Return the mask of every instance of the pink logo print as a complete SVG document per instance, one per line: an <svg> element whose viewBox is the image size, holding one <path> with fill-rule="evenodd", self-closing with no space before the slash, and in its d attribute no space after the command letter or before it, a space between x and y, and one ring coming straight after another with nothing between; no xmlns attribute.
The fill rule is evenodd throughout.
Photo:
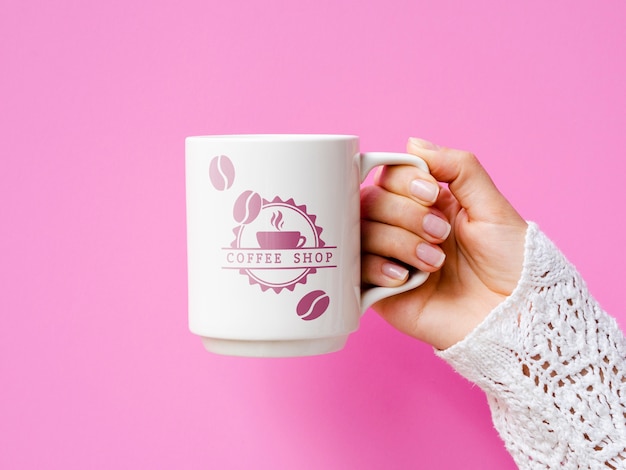
<svg viewBox="0 0 626 470"><path fill-rule="evenodd" d="M233 219L237 225L233 230L235 238L229 247L223 248L222 269L238 270L240 274L247 276L250 284L258 284L262 291L272 290L279 294L284 288L292 292L298 284L306 284L308 275L316 273L318 269L336 268L335 253L337 247L327 245L321 238L322 228L316 225L316 216L308 213L306 206L296 204L293 199L283 200L277 196L269 202L254 191L245 189L236 199L233 206ZM296 313L302 320L309 321L317 319L328 310L331 300L324 290L313 290L301 298L296 307ZM209 166L209 178L213 187L219 191L226 191L233 185L235 177L235 169L231 160L225 155L218 155L211 160Z"/></svg>
<svg viewBox="0 0 626 470"><path fill-rule="evenodd" d="M296 309L296 312L301 319L308 321L313 320L321 316L328 308L330 301L329 297L323 290L315 290L305 295L299 302Z"/></svg>
<svg viewBox="0 0 626 470"><path fill-rule="evenodd" d="M229 189L232 185L234 181L235 172L233 163L227 156L221 155L213 158L210 163L209 168L209 174L210 180L215 189L222 191Z"/></svg>
<svg viewBox="0 0 626 470"><path fill-rule="evenodd" d="M283 231L282 229L284 222L282 213L279 211L272 215L271 224L276 230L268 231L261 231L256 233L256 237L260 247L266 249L290 249L302 247L306 241L306 237L302 236L299 231Z"/></svg>
<svg viewBox="0 0 626 470"><path fill-rule="evenodd" d="M253 222L259 214L262 206L262 201L260 196L255 192L249 190L243 192L236 200L233 210L233 216L236 222L244 225Z"/></svg>
<svg viewBox="0 0 626 470"><path fill-rule="evenodd" d="M225 248L222 267L226 269L238 269L240 273L248 277L250 284L258 284L263 291L271 289L278 293L284 289L293 290L298 283L306 284L307 276L316 272L320 269L336 267L335 256L336 247L328 246L321 238L322 228L316 225L316 216L308 213L305 205L298 205L291 199L284 201L277 197L270 201L263 199L259 208L254 191L245 191L238 198L235 204L234 216L239 225L234 228L235 239L229 248Z"/></svg>

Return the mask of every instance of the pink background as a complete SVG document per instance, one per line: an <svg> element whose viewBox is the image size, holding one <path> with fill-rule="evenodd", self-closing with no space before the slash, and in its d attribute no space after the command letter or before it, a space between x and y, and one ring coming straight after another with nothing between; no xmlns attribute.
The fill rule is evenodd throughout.
<svg viewBox="0 0 626 470"><path fill-rule="evenodd" d="M2 256L0 266L0 468L187 468L265 469L516 468L492 426L484 395L433 355L430 348L396 332L370 311L343 352L321 357L269 360L211 356L187 330L184 174L184 139L186 135L249 132L314 132L359 134L363 150L402 151L409 135L476 152L504 192L526 218L537 221L578 267L602 305L626 328L623 228L626 110L626 6L618 1L330 1L53 1L3 0L0 17L0 200Z"/></svg>

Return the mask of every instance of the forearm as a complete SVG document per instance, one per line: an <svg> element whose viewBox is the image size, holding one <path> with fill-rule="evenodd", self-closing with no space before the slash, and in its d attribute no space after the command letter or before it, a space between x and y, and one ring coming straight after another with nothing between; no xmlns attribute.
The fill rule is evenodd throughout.
<svg viewBox="0 0 626 470"><path fill-rule="evenodd" d="M615 321L601 310L589 293L580 275L535 225L530 224L526 238L525 257L522 278L514 292L462 341L438 354L464 376L478 385L487 393L494 423L520 468L579 467L620 468L626 464L626 342Z"/></svg>

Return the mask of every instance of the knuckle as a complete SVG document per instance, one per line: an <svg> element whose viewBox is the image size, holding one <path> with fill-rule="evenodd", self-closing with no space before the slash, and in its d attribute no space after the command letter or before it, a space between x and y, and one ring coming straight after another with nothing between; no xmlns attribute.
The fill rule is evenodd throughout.
<svg viewBox="0 0 626 470"><path fill-rule="evenodd" d="M478 163L478 159L476 155L474 153L467 151L459 151L458 155L460 160L464 163L467 164L473 164Z"/></svg>

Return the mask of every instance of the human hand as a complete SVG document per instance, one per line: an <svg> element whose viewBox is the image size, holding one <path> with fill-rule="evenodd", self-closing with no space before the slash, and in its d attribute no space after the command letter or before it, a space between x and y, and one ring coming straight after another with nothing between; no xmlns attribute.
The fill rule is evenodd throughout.
<svg viewBox="0 0 626 470"><path fill-rule="evenodd" d="M522 268L527 224L500 192L474 155L467 152L440 147L424 140L411 138L406 150L424 159L429 166L430 175L417 168L408 166L387 166L378 174L374 185L361 188L362 281L366 284L384 286L399 286L408 278L408 272L403 265L430 272L428 280L419 288L381 300L373 308L396 329L443 350L461 340L483 320L491 310L511 294L518 283ZM437 182L448 183L440 186Z"/></svg>

